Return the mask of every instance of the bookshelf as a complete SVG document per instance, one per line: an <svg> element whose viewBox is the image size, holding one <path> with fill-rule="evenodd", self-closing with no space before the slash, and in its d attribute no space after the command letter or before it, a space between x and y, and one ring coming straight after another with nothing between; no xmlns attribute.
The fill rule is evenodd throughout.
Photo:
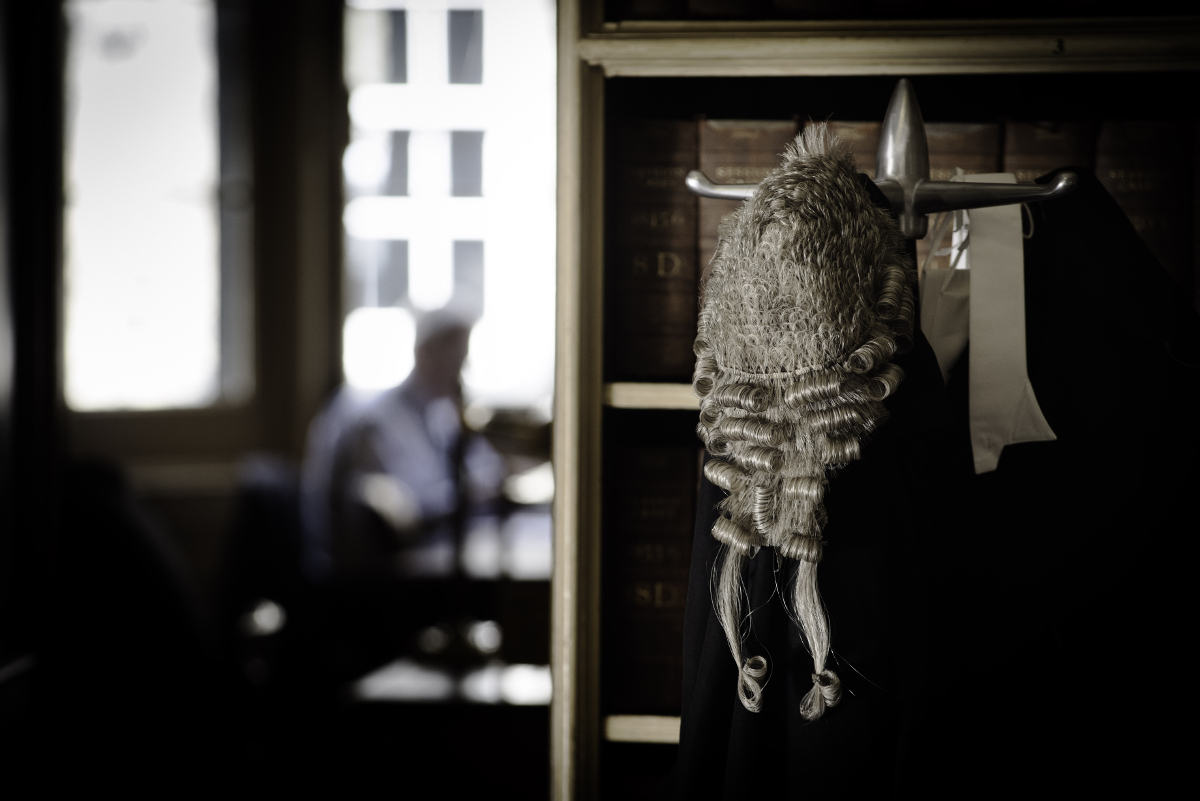
<svg viewBox="0 0 1200 801"><path fill-rule="evenodd" d="M552 659L555 693L552 709L552 793L555 798L597 798L614 792L607 776L630 763L615 748L667 748L678 739L678 716L668 714L649 715L605 707L602 695L602 618L606 601L602 582L604 483L605 423L614 414L685 415L699 408L686 383L605 380L605 249L612 241L612 220L606 221L606 189L612 185L606 145L628 92L616 86L715 88L761 87L760 116L788 117L793 107L766 109L771 93L824 85L853 89L873 80L889 92L896 76L928 76L939 91L921 97L930 110L958 103L954 93L984 81L989 91L1012 82L1011 97L1021 96L1020 81L1046 74L1068 89L1086 85L1098 90L1110 79L1131 90L1139 77L1162 94L1167 78L1194 77L1200 69L1200 17L872 22L605 22L601 4L584 0L559 2L559 71L557 357L554 458L556 481ZM886 99L877 108L844 119L881 119ZM683 102L664 93L664 104ZM926 120L956 118L927 113Z"/></svg>

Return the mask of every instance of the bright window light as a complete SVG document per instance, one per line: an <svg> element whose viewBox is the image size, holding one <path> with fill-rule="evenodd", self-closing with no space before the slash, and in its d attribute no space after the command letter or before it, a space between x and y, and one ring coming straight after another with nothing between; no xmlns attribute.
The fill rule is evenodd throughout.
<svg viewBox="0 0 1200 801"><path fill-rule="evenodd" d="M412 370L414 359L415 327L412 315L406 309L393 307L362 307L352 311L346 319L343 332L343 364L348 385L361 389L385 389L399 384Z"/></svg>
<svg viewBox="0 0 1200 801"><path fill-rule="evenodd" d="M548 705L553 697L550 666L518 664L505 667L501 680L501 696L506 703L517 705Z"/></svg>
<svg viewBox="0 0 1200 801"><path fill-rule="evenodd" d="M462 377L467 400L488 407L549 409L553 383L555 280L555 0L348 0L345 30L345 74L353 139L344 162L348 201L343 217L347 243L348 310L388 303L419 313L453 303L481 310ZM362 245L379 241L406 242L406 292L398 300L372 285L370 275L384 275L375 265L377 251ZM386 189L390 181L398 186L402 173L405 192Z"/></svg>
<svg viewBox="0 0 1200 801"><path fill-rule="evenodd" d="M68 405L75 410L144 409L202 406L217 399L220 380L217 84L214 3L201 0L68 0L67 101L65 181L65 392Z"/></svg>

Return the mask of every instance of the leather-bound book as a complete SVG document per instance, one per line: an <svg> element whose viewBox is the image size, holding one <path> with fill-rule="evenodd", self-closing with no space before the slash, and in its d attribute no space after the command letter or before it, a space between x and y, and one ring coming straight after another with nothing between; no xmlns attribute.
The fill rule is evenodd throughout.
<svg viewBox="0 0 1200 801"><path fill-rule="evenodd" d="M960 168L967 174L990 173L998 172L1000 164L1000 135L999 126L995 124L965 123L926 123L926 130L930 167L930 179L936 181L949 181L956 173L956 169Z"/></svg>
<svg viewBox="0 0 1200 801"><path fill-rule="evenodd" d="M637 436L639 443L617 444L605 450L602 532L602 702L606 714L679 714L682 691L682 641L700 453L699 444L665 444Z"/></svg>
<svg viewBox="0 0 1200 801"><path fill-rule="evenodd" d="M1072 166L1092 167L1095 144L1095 127L1089 122L1008 122L1005 126L1003 161L1002 171L1014 174L1018 182L1031 182L1041 176L1063 167Z"/></svg>
<svg viewBox="0 0 1200 801"><path fill-rule="evenodd" d="M701 120L699 124L699 168L715 183L757 183L782 162L782 152L794 138L798 128L794 121L756 120ZM711 267L711 260L716 247L721 222L736 210L741 201L702 198L699 202L699 257L702 285Z"/></svg>
<svg viewBox="0 0 1200 801"><path fill-rule="evenodd" d="M877 156L881 127L881 122L859 121L828 121L828 129L838 137L849 151L854 155L859 171L874 179L876 174Z"/></svg>
<svg viewBox="0 0 1200 801"><path fill-rule="evenodd" d="M931 181L949 181L960 169L966 174L995 173L1000 171L1001 158L999 125L993 124L962 123L926 123L926 135L928 144ZM916 242L918 269L923 266L930 250L936 215L930 215L929 234ZM935 256L930 262L930 269L948 268L952 262L951 256ZM941 249L949 248L952 237L948 232L940 244Z"/></svg>
<svg viewBox="0 0 1200 801"><path fill-rule="evenodd" d="M606 300L605 373L608 380L690 381L695 359L692 350L698 310L696 240L697 198L685 186L686 173L698 165L695 121L628 121L619 124L609 154L612 166L608 218L609 237L606 259Z"/></svg>
<svg viewBox="0 0 1200 801"><path fill-rule="evenodd" d="M1166 121L1105 121L1100 126L1096 156L1096 175L1125 212L1144 241L1180 287L1191 296L1193 251L1193 132L1191 123Z"/></svg>

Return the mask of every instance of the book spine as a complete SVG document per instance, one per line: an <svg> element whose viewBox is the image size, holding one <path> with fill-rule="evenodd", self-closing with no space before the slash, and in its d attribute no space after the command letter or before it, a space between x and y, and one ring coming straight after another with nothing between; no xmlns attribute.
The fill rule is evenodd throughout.
<svg viewBox="0 0 1200 801"><path fill-rule="evenodd" d="M839 138L844 146L854 157L858 169L872 179L876 178L877 156L881 127L881 122L855 121L828 121L828 130Z"/></svg>
<svg viewBox="0 0 1200 801"><path fill-rule="evenodd" d="M1018 182L1033 182L1036 178L1067 166L1093 167L1095 132L1090 122L1007 122L1004 132L1003 172L1014 174Z"/></svg>
<svg viewBox="0 0 1200 801"><path fill-rule="evenodd" d="M686 173L697 165L696 123L689 121L626 121L617 133L615 148L610 154L615 166L609 211L612 235L607 258L605 359L607 380L689 381L695 360L692 351L698 312L696 238L697 199L685 186Z"/></svg>
<svg viewBox="0 0 1200 801"><path fill-rule="evenodd" d="M606 451L603 533L602 679L606 711L620 714L679 714L682 692L683 630L693 531L699 448L677 447L617 447Z"/></svg>
<svg viewBox="0 0 1200 801"><path fill-rule="evenodd" d="M926 123L926 135L929 149L930 179L934 181L949 181L960 168L967 174L995 173L1000 171L1001 155L999 126L995 124L949 123ZM924 265L932 247L931 238L935 229L931 217L928 236L916 242L918 270ZM943 269L950 267L951 259L948 255L934 256L929 261L930 269ZM940 245L941 249L949 248L951 236L947 235Z"/></svg>
<svg viewBox="0 0 1200 801"><path fill-rule="evenodd" d="M1179 286L1191 297L1193 248L1192 123L1160 121L1107 121L1101 124L1096 150L1096 175L1125 212L1144 241Z"/></svg>
<svg viewBox="0 0 1200 801"><path fill-rule="evenodd" d="M782 162L782 153L795 136L797 127L794 121L752 120L700 120L699 125L699 169L716 183L757 183ZM740 205L741 201L700 198L699 203L699 227L698 246L702 285L707 278L717 243L720 226Z"/></svg>

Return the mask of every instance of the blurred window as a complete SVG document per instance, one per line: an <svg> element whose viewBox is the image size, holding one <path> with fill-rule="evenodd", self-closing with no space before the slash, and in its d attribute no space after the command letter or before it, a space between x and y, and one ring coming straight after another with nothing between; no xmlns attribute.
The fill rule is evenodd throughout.
<svg viewBox="0 0 1200 801"><path fill-rule="evenodd" d="M346 315L342 360L350 384L381 389L402 381L413 360L365 334L370 329L394 343L411 342L415 316L453 303L482 315L473 331L463 376L466 401L492 408L538 409L548 420L553 377L555 233L555 4L548 0L349 0L345 20L345 79L350 93L351 141L345 153Z"/></svg>
<svg viewBox="0 0 1200 801"><path fill-rule="evenodd" d="M248 158L236 150L224 150L214 3L210 0L68 0L65 5L67 19L64 247L64 367L66 403L76 411L195 407L247 400L253 391L248 256L250 199Z"/></svg>

